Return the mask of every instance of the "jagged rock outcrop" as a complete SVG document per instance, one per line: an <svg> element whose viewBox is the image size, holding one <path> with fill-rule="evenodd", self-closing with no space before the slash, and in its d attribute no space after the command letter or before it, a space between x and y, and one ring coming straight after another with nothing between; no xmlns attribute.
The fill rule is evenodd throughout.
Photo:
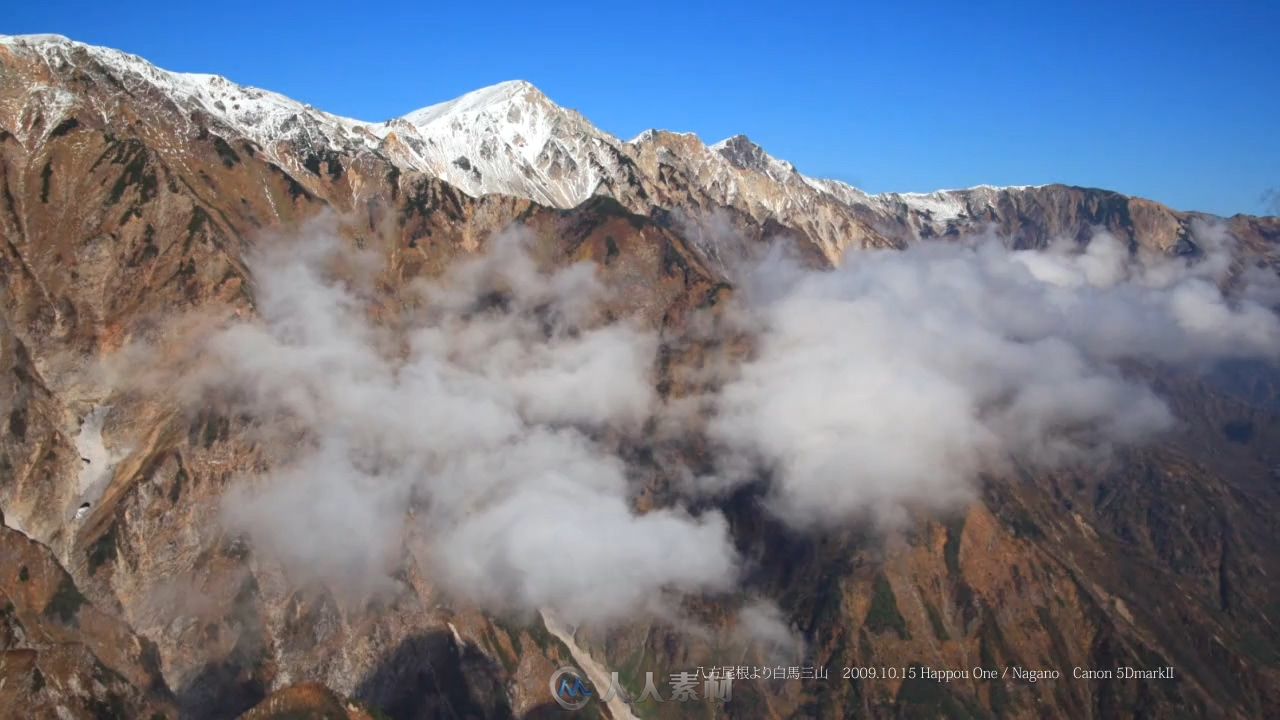
<svg viewBox="0 0 1280 720"><path fill-rule="evenodd" d="M5 524L0 514L0 706L7 716L36 718L177 717L176 706L159 668L159 655L154 644L136 635L127 625L92 605L46 547Z"/></svg>

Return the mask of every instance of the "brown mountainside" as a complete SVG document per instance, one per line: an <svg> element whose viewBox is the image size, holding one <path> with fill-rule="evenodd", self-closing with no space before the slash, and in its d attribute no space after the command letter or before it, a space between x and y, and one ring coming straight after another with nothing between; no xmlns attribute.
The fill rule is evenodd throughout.
<svg viewBox="0 0 1280 720"><path fill-rule="evenodd" d="M793 238L812 265L832 264L846 247L905 245L989 228L1034 248L1063 236L1085 241L1101 227L1129 244L1172 254L1199 253L1188 229L1200 216L1106 191L1061 186L953 191L944 200L961 212L944 217L919 201L812 183L742 139L711 149L692 137L658 132L619 146L611 180L580 205L556 208L506 194L470 195L397 159L392 138L334 146L303 116L268 144L80 49L60 64L14 44L0 44L0 505L6 525L0 535L0 708L19 708L15 717L53 717L64 706L76 717L238 717L289 717L292 711L327 717L534 717L553 709L546 680L572 653L534 617L507 617L446 597L406 554L392 597L352 603L325 586L302 585L217 521L220 498L233 477L272 466L282 454L250 432L255 419L212 407L194 414L163 394L118 391L100 371L102 361L141 341L163 350L182 341L177 317L252 317L259 310L246 258L253 250L326 217L348 243L378 256L376 311L388 325L407 306L413 281L439 275L514 222L528 228L540 267L593 260L613 299L601 313L634 319L664 340L656 385L665 398L697 391L700 369L745 348L678 340L697 314L735 292L725 267L735 254L779 235ZM984 478L977 500L951 514L920 513L908 530L887 536L858 526L801 535L763 510L760 486L746 485L721 502L752 593L772 598L808 642L813 662L833 669L831 682L805 685L738 684L731 703L704 711L731 717L1263 717L1280 703L1280 455L1275 373L1249 365L1228 379L1145 368L1182 423L1157 443L1125 450L1093 471L1022 468ZM723 649L646 620L577 639L625 679L712 663ZM1176 667L1175 680L996 682L838 679L843 666ZM662 507L675 491L666 466L701 463L707 441L691 436L643 447L637 508ZM1280 220L1237 216L1222 222L1248 254L1274 265ZM697 600L696 614L713 627L729 623L730 599ZM110 457L107 475L93 464Z"/></svg>

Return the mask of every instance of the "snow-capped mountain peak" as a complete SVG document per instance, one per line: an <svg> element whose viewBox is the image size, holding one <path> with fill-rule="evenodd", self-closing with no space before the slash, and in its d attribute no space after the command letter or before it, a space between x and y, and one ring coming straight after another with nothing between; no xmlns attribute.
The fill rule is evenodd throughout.
<svg viewBox="0 0 1280 720"><path fill-rule="evenodd" d="M497 105L521 101L547 101L546 96L532 84L523 80L512 80L499 83L470 92L451 100L431 105L405 114L402 119L417 127L425 127L443 119L483 110Z"/></svg>
<svg viewBox="0 0 1280 720"><path fill-rule="evenodd" d="M272 154L272 145L283 140L317 144L335 149L356 147L359 143L353 130L366 123L329 114L274 92L241 85L219 75L171 72L158 68L140 57L122 51L80 43L59 35L28 35L24 36L0 36L0 48L33 53L55 74L80 69L95 74L104 73L129 92L142 95L153 94L158 103L168 100L183 110L184 118L190 110L201 110L226 130L254 141ZM98 112L109 112L111 107L100 107Z"/></svg>
<svg viewBox="0 0 1280 720"><path fill-rule="evenodd" d="M762 147L752 141L745 134L738 134L710 146L711 150L721 155L738 168L757 171L768 175L774 179L780 181L797 172L791 163L774 158L764 151Z"/></svg>
<svg viewBox="0 0 1280 720"><path fill-rule="evenodd" d="M571 207L594 195L601 184L621 170L620 141L595 127L579 113L559 106L528 81L514 80L483 88L455 99L408 113L395 126L403 129L394 151L405 164L436 174L469 194L510 193L559 207Z"/></svg>
<svg viewBox="0 0 1280 720"><path fill-rule="evenodd" d="M762 223L768 220L809 233L833 259L849 244L881 241L867 222L867 217L900 218L921 235L944 233L953 223L988 214L1000 190L939 191L934 193L870 195L844 183L805 177L790 163L772 156L745 135L735 135L708 147L694 134L649 129L626 143L593 125L579 112L558 105L524 79L501 82L378 124L332 115L279 94L241 85L216 75L168 72L134 55L75 42L60 36L0 36L0 63L25 62L36 80L23 85L24 100L1 119L25 142L40 143L66 117L85 112L98 113L106 125L142 106L154 115L141 128L163 117L192 136L206 132L252 140L274 161L293 170L312 172L318 154L331 164L371 151L400 168L435 175L469 195L506 194L561 208L573 207L598 194L607 194L638 214L674 204L734 207ZM100 79L104 91L87 100L85 78Z"/></svg>
<svg viewBox="0 0 1280 720"><path fill-rule="evenodd" d="M174 119L194 133L200 131L191 112L200 110L216 133L250 139L281 164L300 166L276 145L284 141L302 149L356 153L368 150L380 151L402 167L435 175L473 196L494 193L517 195L558 207L571 207L589 198L607 177L620 171L619 141L594 127L577 112L560 107L526 80L505 81L388 121L374 123L332 115L279 94L241 85L217 75L165 71L132 54L73 41L59 35L0 36L0 52L16 52L45 65L54 76L79 70L106 77L132 94L153 97L156 110L177 109ZM62 83L30 87L27 101L44 109L39 116L72 112L75 100ZM97 113L110 114L115 111L109 105L93 107ZM59 118L52 118L45 131L53 127Z"/></svg>

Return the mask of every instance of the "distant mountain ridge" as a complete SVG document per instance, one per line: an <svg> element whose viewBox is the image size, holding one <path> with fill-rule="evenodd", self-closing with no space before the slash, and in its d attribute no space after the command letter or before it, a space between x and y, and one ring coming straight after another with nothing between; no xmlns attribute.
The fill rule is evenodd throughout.
<svg viewBox="0 0 1280 720"><path fill-rule="evenodd" d="M898 245L904 240L960 234L993 224L1003 231L1031 233L1028 244L1044 244L1051 234L1078 236L1081 223L1131 234L1130 239L1168 249L1185 237L1185 225L1196 213L1178 213L1158 204L1105 192L1057 186L979 187L923 193L869 194L840 181L808 177L740 134L709 146L692 134L651 129L626 142L594 126L579 112L561 107L524 80L504 82L382 122L367 122L333 115L273 92L241 86L216 75L175 73L162 70L134 55L75 42L59 36L0 37L0 51L40 68L44 81L29 88L14 131L25 145L45 139L77 102L66 81L86 74L98 75L143 101L133 111L174 112L193 135L201 132L193 117L205 117L210 132L251 141L276 163L289 170L334 175L363 156L375 156L404 171L417 171L439 178L473 197L503 193L565 210L596 196L612 197L633 213L652 215L656 212L699 213L714 207L728 207L756 225L770 224L813 245L831 263L849 246ZM112 100L90 102L92 113L113 113ZM51 115L38 128L29 124L37 115ZM1129 226L1142 225L1137 238Z"/></svg>

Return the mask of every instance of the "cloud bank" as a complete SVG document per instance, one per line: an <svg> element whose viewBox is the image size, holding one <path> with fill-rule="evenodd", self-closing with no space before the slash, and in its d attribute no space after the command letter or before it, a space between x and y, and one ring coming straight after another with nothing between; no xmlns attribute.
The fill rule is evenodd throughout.
<svg viewBox="0 0 1280 720"><path fill-rule="evenodd" d="M229 400L258 416L299 427L302 446L293 462L237 486L226 498L226 521L304 577L367 584L387 575L409 534L422 535L429 550L426 576L447 590L495 609L547 608L575 622L607 620L661 600L669 593L727 589L737 565L723 518L717 512L694 517L679 508L638 514L631 509L626 468L602 434L635 430L651 413L655 398L650 374L657 343L651 333L624 323L604 325L594 315L604 291L589 265L576 265L550 274L537 271L514 231L491 240L488 254L460 263L445 279L419 287L420 308L406 312L395 332L378 322L359 279L335 279L333 264L351 256L325 233L252 258L261 321L236 323L207 339L207 359L193 376L196 398Z"/></svg>
<svg viewBox="0 0 1280 720"><path fill-rule="evenodd" d="M1275 358L1280 351L1280 322L1273 311L1256 300L1276 278L1250 275L1256 284L1229 298L1220 288L1232 271L1231 241L1215 227L1196 227L1200 255L1193 260L1145 251L1134 252L1110 235L1099 234L1084 248L1061 242L1044 251L1012 251L991 237L956 243L919 243L904 251L853 250L834 272L806 272L777 254L745 276L739 322L758 337L758 351L719 392L709 432L728 449L732 462L722 463L724 475L750 480L762 466L772 475L772 507L795 526L832 526L856 517L894 524L913 506L946 507L967 498L979 473L1001 471L1011 459L1039 467L1099 459L1114 446L1140 442L1172 427L1175 418L1150 388L1120 371L1123 361L1189 364L1240 356Z"/></svg>
<svg viewBox="0 0 1280 720"><path fill-rule="evenodd" d="M259 316L225 325L201 342L202 361L179 384L189 405L228 404L259 419L258 429L297 449L286 463L235 484L224 501L224 520L299 577L360 588L376 586L404 559L408 538L421 539L425 578L454 594L493 610L548 609L573 624L612 622L638 611L663 612L682 595L732 590L740 564L724 517L716 510L695 513L681 505L638 513L634 481L619 446L655 424L713 440L716 474L693 481L693 495L713 495L740 482L767 481L769 509L799 529L865 521L892 526L915 508L948 508L969 498L981 473L1001 473L1012 461L1039 467L1097 460L1116 446L1148 441L1176 423L1167 406L1146 384L1123 371L1133 363L1195 365L1241 355L1275 360L1280 351L1274 275L1240 271L1229 237L1209 226L1196 228L1195 259L1133 250L1108 235L1038 251L1012 251L994 239L918 244L905 251L854 250L836 271L811 271L776 252L743 273L719 328L752 337L753 350L726 367L711 396L700 399L710 417L673 411L654 392L658 340L651 329L606 319L600 309L608 294L590 263L544 272L529 257L519 230L492 238L485 252L414 288L407 302L391 307L373 290L377 260L354 252L323 230L251 257ZM742 628L786 628L768 607L749 606L739 620Z"/></svg>

